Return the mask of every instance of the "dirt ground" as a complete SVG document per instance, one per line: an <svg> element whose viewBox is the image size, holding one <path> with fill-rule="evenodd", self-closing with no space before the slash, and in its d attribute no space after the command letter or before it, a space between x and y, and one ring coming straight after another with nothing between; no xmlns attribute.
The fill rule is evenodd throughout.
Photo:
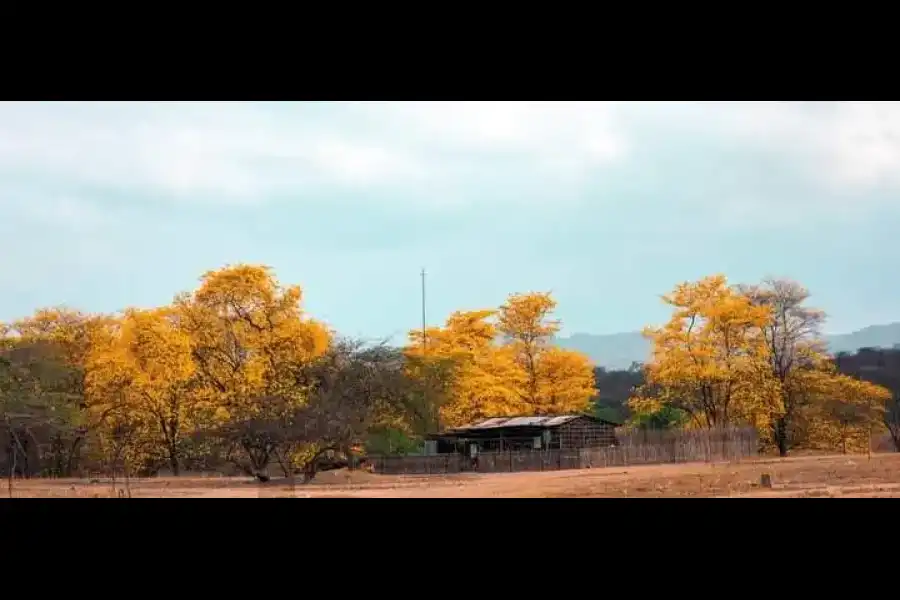
<svg viewBox="0 0 900 600"><path fill-rule="evenodd" d="M661 465L601 469L499 474L466 474L447 476L390 476L343 470L320 473L312 483L291 488L281 479L263 485L240 478L216 477L164 477L129 481L130 497L296 497L300 498L325 497L635 497L900 497L900 454L876 454L869 459L865 456L802 457L782 459L759 459L740 463ZM125 493L123 480L43 480L16 480L13 491L13 497L119 497ZM771 487L760 485L763 474L770 475ZM1 495L8 495L5 484Z"/></svg>

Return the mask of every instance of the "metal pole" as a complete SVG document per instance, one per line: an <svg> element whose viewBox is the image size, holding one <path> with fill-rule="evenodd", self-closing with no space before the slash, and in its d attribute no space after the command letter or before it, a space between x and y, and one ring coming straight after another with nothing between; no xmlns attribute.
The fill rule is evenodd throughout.
<svg viewBox="0 0 900 600"><path fill-rule="evenodd" d="M422 327L422 338L423 360L427 353L427 331L426 308L426 272L424 268L421 269L421 305ZM440 431L440 416L438 411L435 411L434 418L434 423L437 431ZM428 387L429 383L426 376L426 383L424 391L425 396L424 399L427 407L431 408L428 404ZM428 373L427 362L424 366L426 374Z"/></svg>
<svg viewBox="0 0 900 600"><path fill-rule="evenodd" d="M427 348L427 336L426 331L427 327L426 320L426 273L424 268L421 269L421 300L422 324L423 354Z"/></svg>

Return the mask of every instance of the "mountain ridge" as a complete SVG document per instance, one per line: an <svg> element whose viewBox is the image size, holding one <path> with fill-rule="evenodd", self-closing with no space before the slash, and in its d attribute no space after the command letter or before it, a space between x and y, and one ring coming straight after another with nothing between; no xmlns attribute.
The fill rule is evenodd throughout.
<svg viewBox="0 0 900 600"><path fill-rule="evenodd" d="M589 356L597 366L614 369L626 369L634 362L644 362L649 358L650 344L639 331L608 334L574 333L570 335L556 338L556 344L561 347L579 351ZM831 353L854 352L861 348L870 347L890 348L900 344L900 322L872 325L849 333L824 335Z"/></svg>

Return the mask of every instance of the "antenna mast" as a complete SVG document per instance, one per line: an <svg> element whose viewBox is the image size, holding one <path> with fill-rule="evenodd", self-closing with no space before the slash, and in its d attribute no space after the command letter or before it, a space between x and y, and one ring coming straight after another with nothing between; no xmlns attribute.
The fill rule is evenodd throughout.
<svg viewBox="0 0 900 600"><path fill-rule="evenodd" d="M421 270L421 300L422 322L422 337L423 359L427 352L427 331L426 308L426 272L423 267ZM440 414L439 409L436 409L433 415L435 430L440 432ZM427 380L424 390L424 397L426 405L430 410L429 395L429 384ZM426 443L426 453L429 453L428 449Z"/></svg>
<svg viewBox="0 0 900 600"><path fill-rule="evenodd" d="M423 354L427 349L427 335L426 330L427 326L426 321L426 272L424 268L421 269L421 300L422 322L422 332Z"/></svg>

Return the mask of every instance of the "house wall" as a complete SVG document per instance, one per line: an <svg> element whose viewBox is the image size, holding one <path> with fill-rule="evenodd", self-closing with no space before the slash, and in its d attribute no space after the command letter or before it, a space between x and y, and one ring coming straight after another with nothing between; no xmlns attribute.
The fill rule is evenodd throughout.
<svg viewBox="0 0 900 600"><path fill-rule="evenodd" d="M500 428L486 432L472 433L470 442L477 443L480 452L492 452L514 450L528 451L534 449L533 442L534 438L543 438L545 431L550 433L550 446L540 445L543 450L575 449L607 447L616 444L615 425L586 418L579 418L554 428L546 429L535 427ZM438 438L435 449L437 454L454 453L466 453L466 443L448 436L444 438Z"/></svg>
<svg viewBox="0 0 900 600"><path fill-rule="evenodd" d="M371 456L366 459L367 467L378 473L403 474L443 474L467 471L490 472L510 472L583 468L600 468L644 464L733 461L757 457L759 453L758 435L754 427L710 430L673 431L655 432L651 435L623 436L615 447L601 446L592 448L509 451L479 453L477 462L462 454L449 454L430 456ZM596 438L598 444L608 440L609 425L595 424L587 429L600 433ZM578 427L569 427L570 433L585 429Z"/></svg>
<svg viewBox="0 0 900 600"><path fill-rule="evenodd" d="M615 426L611 424L600 422L585 418L579 418L554 429L550 448L561 449L574 449L607 447L616 444Z"/></svg>

